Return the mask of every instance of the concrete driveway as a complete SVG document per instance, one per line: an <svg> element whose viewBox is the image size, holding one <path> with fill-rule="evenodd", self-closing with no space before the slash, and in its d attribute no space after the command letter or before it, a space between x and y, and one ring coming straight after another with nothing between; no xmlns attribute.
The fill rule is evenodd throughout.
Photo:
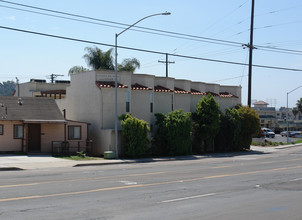
<svg viewBox="0 0 302 220"><path fill-rule="evenodd" d="M75 161L69 160L52 157L51 155L9 155L5 154L7 155L0 155L0 170L11 170L34 169L47 168L64 167L68 167L76 165L78 163Z"/></svg>

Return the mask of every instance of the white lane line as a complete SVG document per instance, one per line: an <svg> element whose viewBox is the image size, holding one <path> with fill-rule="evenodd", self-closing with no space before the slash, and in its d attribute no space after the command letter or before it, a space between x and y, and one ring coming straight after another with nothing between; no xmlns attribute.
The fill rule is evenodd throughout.
<svg viewBox="0 0 302 220"><path fill-rule="evenodd" d="M137 182L127 181L118 181L126 185L137 185Z"/></svg>
<svg viewBox="0 0 302 220"><path fill-rule="evenodd" d="M161 201L161 203L166 203L179 201L191 199L200 198L204 197L213 196L217 194L215 193L208 193L210 194L206 194L194 196L181 198L170 200Z"/></svg>
<svg viewBox="0 0 302 220"><path fill-rule="evenodd" d="M302 178L296 178L298 179L289 180L292 181L297 181L302 180Z"/></svg>

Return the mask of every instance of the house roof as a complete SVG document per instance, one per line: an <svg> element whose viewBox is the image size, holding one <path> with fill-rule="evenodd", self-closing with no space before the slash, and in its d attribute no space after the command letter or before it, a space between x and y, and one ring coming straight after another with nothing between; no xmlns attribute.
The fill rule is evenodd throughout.
<svg viewBox="0 0 302 220"><path fill-rule="evenodd" d="M107 81L97 81L96 83L97 87L101 89L102 88L115 88L115 82ZM129 88L127 87L129 86L125 85L118 83L118 88Z"/></svg>
<svg viewBox="0 0 302 220"><path fill-rule="evenodd" d="M48 123L52 122L57 123L64 122L65 120L54 99L50 98L40 97L21 97L22 105L18 104L19 97L4 96L0 96L0 121L3 115L5 120L19 120L30 123L31 122L48 122Z"/></svg>
<svg viewBox="0 0 302 220"><path fill-rule="evenodd" d="M252 104L257 105L268 105L270 104L265 102L261 100L259 101L258 101Z"/></svg>

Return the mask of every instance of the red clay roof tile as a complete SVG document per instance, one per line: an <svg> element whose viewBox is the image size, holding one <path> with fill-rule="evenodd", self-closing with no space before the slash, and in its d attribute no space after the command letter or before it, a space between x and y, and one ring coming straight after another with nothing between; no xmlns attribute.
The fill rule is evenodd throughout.
<svg viewBox="0 0 302 220"><path fill-rule="evenodd" d="M205 94L207 93L203 92L193 89L191 89L191 94L194 95L207 95Z"/></svg>
<svg viewBox="0 0 302 220"><path fill-rule="evenodd" d="M97 87L101 89L102 88L115 88L115 82L99 81L97 81L96 84ZM125 85L118 83L118 88L129 88L127 87L129 86Z"/></svg>
<svg viewBox="0 0 302 220"><path fill-rule="evenodd" d="M179 94L189 94L192 92L188 91L187 91L177 87L174 87L174 93Z"/></svg>
<svg viewBox="0 0 302 220"><path fill-rule="evenodd" d="M131 89L134 90L152 90L152 88L138 84L139 83L134 83L136 84L131 85Z"/></svg>
<svg viewBox="0 0 302 220"><path fill-rule="evenodd" d="M230 93L226 92L221 92L220 95L220 97L225 98L238 98L238 97Z"/></svg>
<svg viewBox="0 0 302 220"><path fill-rule="evenodd" d="M162 86L158 86L160 85L154 87L154 92L173 92L173 90L166 88Z"/></svg>

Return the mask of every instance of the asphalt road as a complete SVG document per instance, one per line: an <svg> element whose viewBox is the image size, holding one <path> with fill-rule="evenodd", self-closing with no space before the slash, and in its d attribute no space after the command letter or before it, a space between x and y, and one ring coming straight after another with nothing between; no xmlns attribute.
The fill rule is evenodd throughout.
<svg viewBox="0 0 302 220"><path fill-rule="evenodd" d="M235 155L220 154L212 155L205 159L162 162L82 167L0 172L0 219L102 219L166 219L222 219L226 220L247 219L302 219L302 147L297 147L264 154L259 152Z"/></svg>

